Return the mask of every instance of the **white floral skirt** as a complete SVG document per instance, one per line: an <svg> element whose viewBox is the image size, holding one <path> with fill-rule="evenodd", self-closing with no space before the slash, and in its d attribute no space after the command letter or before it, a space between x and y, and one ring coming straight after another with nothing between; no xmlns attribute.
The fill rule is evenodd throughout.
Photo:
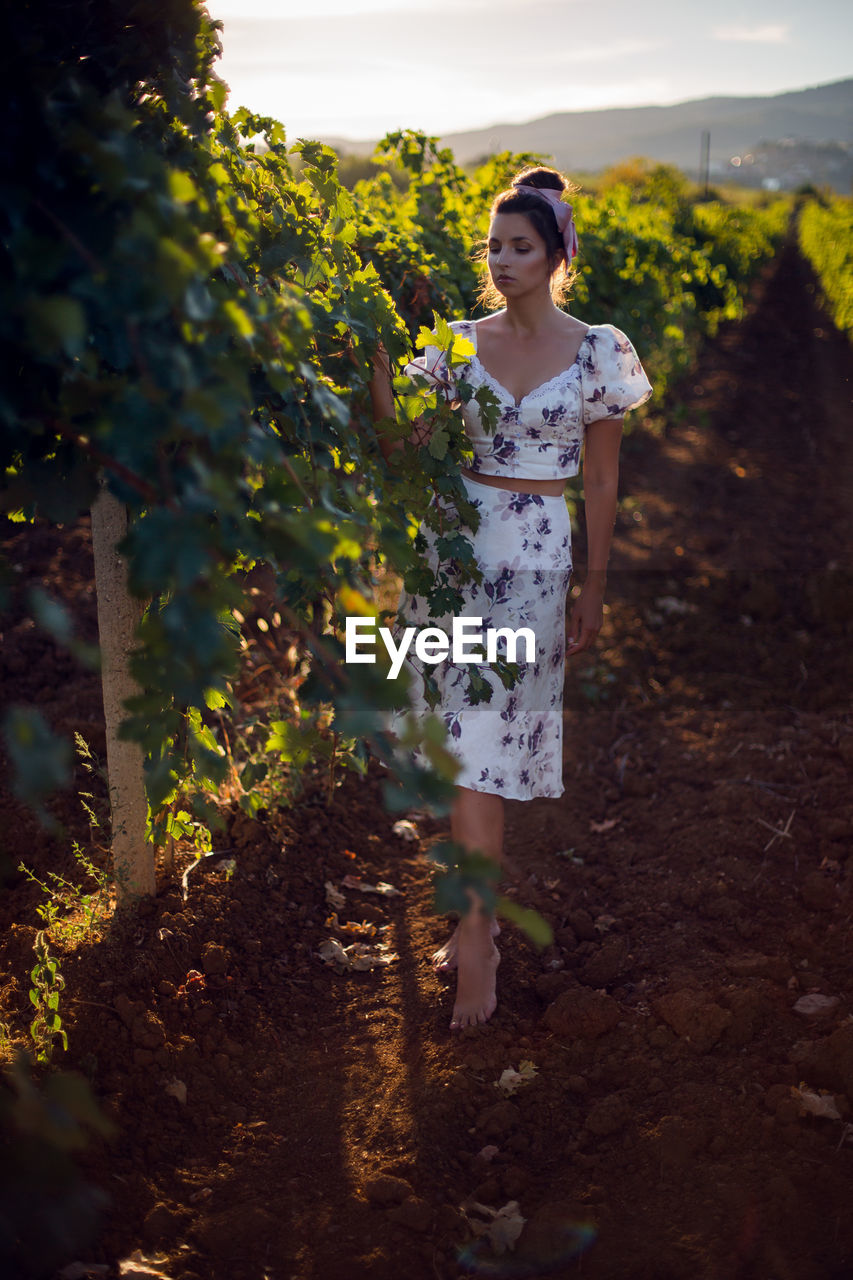
<svg viewBox="0 0 853 1280"><path fill-rule="evenodd" d="M473 701L469 688L472 667L465 661L446 660L426 665L410 650L407 659L412 707L419 717L430 712L424 689L425 673L435 681L441 697L432 711L445 721L449 748L461 766L455 785L511 798L556 797L562 795L562 708L565 656L566 600L571 574L571 523L564 498L495 488L462 478L465 488L481 519L476 532L466 531L483 574L483 582L460 585L465 607L457 616L482 619L482 630L530 628L535 638L535 660L525 661L525 643L517 645L518 679L509 690L486 663L474 668L492 688L490 701ZM398 607L407 627L438 627L451 637L453 616L431 617L425 599L404 593ZM454 561L442 561L437 548L438 535L423 526L421 531L428 542L427 559L434 572L441 568L453 582ZM497 642L497 655L513 660L504 643Z"/></svg>

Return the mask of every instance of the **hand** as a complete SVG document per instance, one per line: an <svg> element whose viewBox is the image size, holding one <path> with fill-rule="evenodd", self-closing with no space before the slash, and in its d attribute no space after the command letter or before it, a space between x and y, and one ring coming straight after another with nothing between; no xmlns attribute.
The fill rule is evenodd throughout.
<svg viewBox="0 0 853 1280"><path fill-rule="evenodd" d="M571 611L567 641L566 656L571 657L590 648L593 644L603 624L603 591L587 582L582 589Z"/></svg>

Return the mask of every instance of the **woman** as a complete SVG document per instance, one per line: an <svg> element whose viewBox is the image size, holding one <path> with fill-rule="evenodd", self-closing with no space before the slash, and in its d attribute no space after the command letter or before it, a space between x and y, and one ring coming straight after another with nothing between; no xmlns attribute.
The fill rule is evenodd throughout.
<svg viewBox="0 0 853 1280"><path fill-rule="evenodd" d="M460 765L451 817L451 837L463 847L503 863L504 799L562 795L562 694L565 659L588 649L601 629L607 564L617 503L618 463L624 413L646 401L652 390L629 339L609 324L587 325L558 308L571 281L577 242L571 206L561 198L570 187L558 172L542 167L525 170L493 203L485 259L490 280L484 300L503 309L476 322L454 321L450 328L472 342L476 351L466 365L449 370L443 352L431 347L408 370L434 380L449 399L455 398L455 379L490 388L501 406L494 433L485 430L475 399L460 407L474 457L462 470L466 490L480 517L477 532L469 534L484 581L463 586L467 616L483 617L483 627L529 627L536 635L536 661L520 664L516 687L507 691L489 668L477 668L492 686L491 701L470 701L469 668L447 663L429 670L442 692L437 710L449 729L449 744ZM497 924L475 900L450 939L433 958L438 971L458 970L451 1030L486 1022L496 1007ZM565 640L565 604L571 573L570 523L563 493L566 479L577 473L582 445L588 556L586 579L571 611L568 644ZM376 377L372 390L375 417L394 416L388 378ZM400 607L410 626L432 625L423 599L406 597ZM432 566L440 564L434 536L425 529Z"/></svg>

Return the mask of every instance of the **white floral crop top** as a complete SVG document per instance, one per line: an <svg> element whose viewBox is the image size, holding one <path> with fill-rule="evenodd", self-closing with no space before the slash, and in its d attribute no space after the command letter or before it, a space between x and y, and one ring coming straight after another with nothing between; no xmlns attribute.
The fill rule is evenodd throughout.
<svg viewBox="0 0 853 1280"><path fill-rule="evenodd" d="M433 379L449 401L456 399L455 380L464 380L475 388L485 385L495 394L501 406L494 433L486 431L475 399L460 408L474 455L468 469L486 475L539 480L570 477L578 473L583 434L586 425L603 418L616 418L646 402L653 390L629 338L610 324L592 325L584 335L574 364L531 391L518 402L482 365L477 354L477 322L452 321L450 329L472 342L476 350L471 360L449 372L444 352L435 347L427 347L424 354L407 365L405 372Z"/></svg>

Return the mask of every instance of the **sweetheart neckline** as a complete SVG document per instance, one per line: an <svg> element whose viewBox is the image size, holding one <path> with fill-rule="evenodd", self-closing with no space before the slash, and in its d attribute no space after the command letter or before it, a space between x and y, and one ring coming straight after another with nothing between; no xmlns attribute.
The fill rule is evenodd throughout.
<svg viewBox="0 0 853 1280"><path fill-rule="evenodd" d="M582 339L575 358L571 364L548 379L537 385L518 399L487 369L480 358L476 338L474 344L475 348L474 357L482 372L498 391L503 393L512 403L514 408L519 409L526 401L536 394L544 390L579 367L579 360L581 352L587 342L592 325L587 330ZM476 322L469 322L473 329L476 335Z"/></svg>

